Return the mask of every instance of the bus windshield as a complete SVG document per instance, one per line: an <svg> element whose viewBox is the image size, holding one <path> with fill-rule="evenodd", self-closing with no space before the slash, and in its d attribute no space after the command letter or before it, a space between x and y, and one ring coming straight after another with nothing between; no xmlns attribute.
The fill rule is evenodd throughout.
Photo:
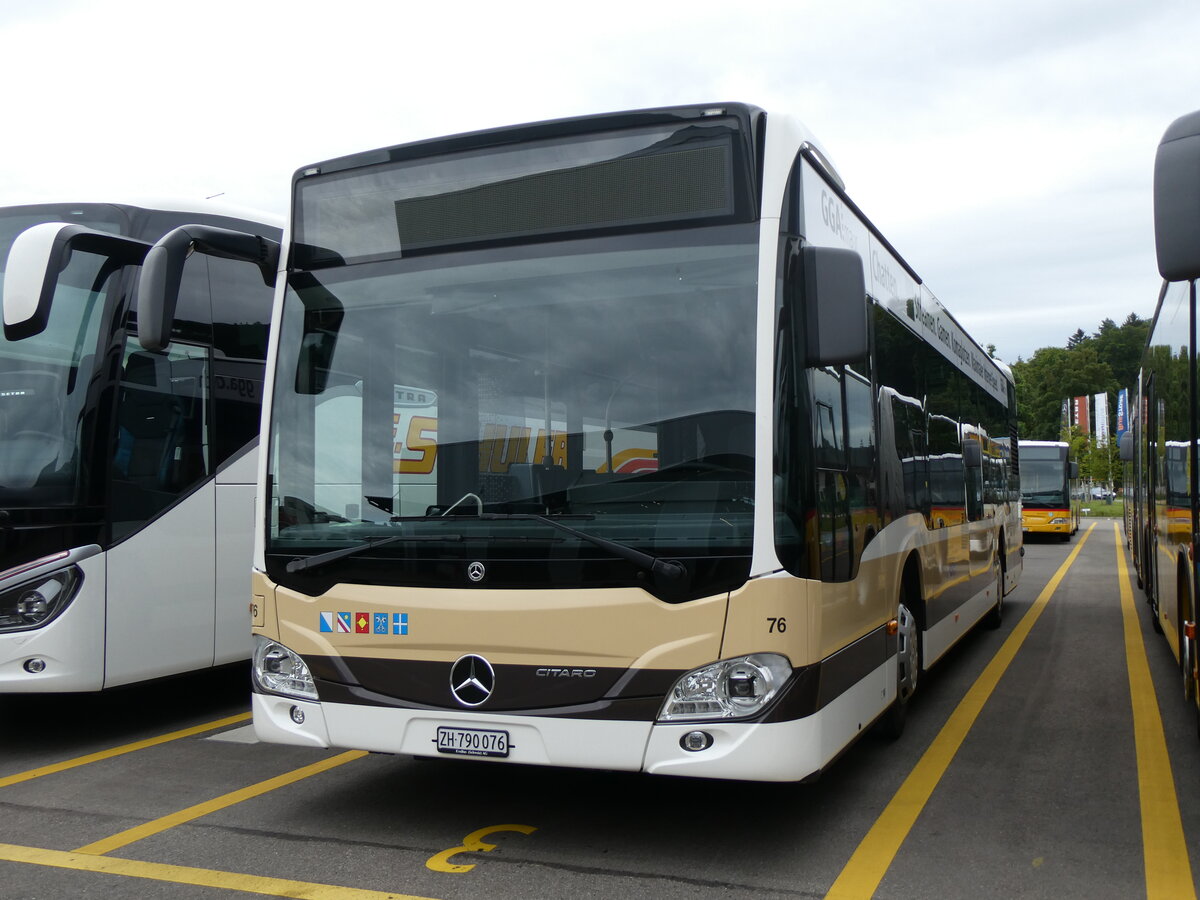
<svg viewBox="0 0 1200 900"><path fill-rule="evenodd" d="M1053 458L1046 458L1035 449L1029 448L1021 451L1020 475L1022 503L1028 508L1063 508L1068 505L1066 471L1067 461L1055 450Z"/></svg>
<svg viewBox="0 0 1200 900"><path fill-rule="evenodd" d="M363 556L391 559L390 576L355 571L355 579L409 581L440 554L486 559L506 552L526 558L603 558L606 551L539 522L536 516L558 516L572 528L661 557L737 556L746 569L752 518L756 226L747 223L364 263L291 275L284 303L271 425L269 554L306 555L398 534L416 536L346 560L364 566Z"/></svg>
<svg viewBox="0 0 1200 900"><path fill-rule="evenodd" d="M109 283L120 271L101 257L77 251L60 277L46 329L21 341L8 341L0 331L0 503L6 507L67 505L78 502L82 462L84 454L89 391L93 389L98 366L97 352ZM4 259L13 236L7 220L0 220L0 227L5 229ZM34 223L20 216L17 223L24 227Z"/></svg>

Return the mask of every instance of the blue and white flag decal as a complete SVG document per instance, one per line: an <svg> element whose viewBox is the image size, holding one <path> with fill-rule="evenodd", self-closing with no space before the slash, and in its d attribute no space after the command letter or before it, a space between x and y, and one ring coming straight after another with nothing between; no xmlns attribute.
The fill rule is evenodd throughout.
<svg viewBox="0 0 1200 900"><path fill-rule="evenodd" d="M394 613L392 617L392 633L395 635L408 635L408 613Z"/></svg>
<svg viewBox="0 0 1200 900"><path fill-rule="evenodd" d="M334 633L334 612L320 612L320 618L319 629L320 633Z"/></svg>

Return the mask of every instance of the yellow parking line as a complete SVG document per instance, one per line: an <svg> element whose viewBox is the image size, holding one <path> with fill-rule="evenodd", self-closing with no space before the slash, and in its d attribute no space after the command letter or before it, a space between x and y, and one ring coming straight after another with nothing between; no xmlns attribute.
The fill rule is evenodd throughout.
<svg viewBox="0 0 1200 900"><path fill-rule="evenodd" d="M72 852L93 855L101 855L203 816L321 773L366 756L366 751L349 751L341 754L232 792L129 829L79 848Z"/></svg>
<svg viewBox="0 0 1200 900"><path fill-rule="evenodd" d="M251 718L251 714L246 712L140 741L12 775L0 777L0 788L118 756L245 721Z"/></svg>
<svg viewBox="0 0 1200 900"><path fill-rule="evenodd" d="M1130 584L1124 550L1117 530L1117 559L1128 673L1130 688L1137 764L1147 899L1195 900L1196 895L1162 721Z"/></svg>
<svg viewBox="0 0 1200 900"><path fill-rule="evenodd" d="M917 764L859 845L826 895L826 900L864 900L873 896L896 854L994 689L1096 526L1092 523L985 669L963 698Z"/></svg>
<svg viewBox="0 0 1200 900"><path fill-rule="evenodd" d="M146 862L6 844L0 844L0 860L180 884L196 885L299 900L428 900L411 895L306 882L206 869Z"/></svg>

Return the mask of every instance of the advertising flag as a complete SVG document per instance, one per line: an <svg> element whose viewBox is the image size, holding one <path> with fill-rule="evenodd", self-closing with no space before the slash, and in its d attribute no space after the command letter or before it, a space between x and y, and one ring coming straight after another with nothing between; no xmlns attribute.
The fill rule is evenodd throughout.
<svg viewBox="0 0 1200 900"><path fill-rule="evenodd" d="M1073 398L1073 412L1074 424L1084 434L1091 434L1089 414L1089 396L1085 395Z"/></svg>
<svg viewBox="0 0 1200 900"><path fill-rule="evenodd" d="M1095 416L1095 433L1098 447L1108 445L1109 435L1108 400L1107 392L1094 394L1095 406L1094 412Z"/></svg>
<svg viewBox="0 0 1200 900"><path fill-rule="evenodd" d="M1128 389L1121 389L1118 393L1116 419L1116 438L1119 443L1124 434L1128 429L1128 416L1129 412L1128 403Z"/></svg>

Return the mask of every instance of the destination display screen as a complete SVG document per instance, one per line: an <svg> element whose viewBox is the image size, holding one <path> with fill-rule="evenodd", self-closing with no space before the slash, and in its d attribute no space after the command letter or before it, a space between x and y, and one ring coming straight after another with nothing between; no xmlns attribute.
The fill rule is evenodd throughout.
<svg viewBox="0 0 1200 900"><path fill-rule="evenodd" d="M297 186L295 268L311 268L376 260L476 244L620 229L638 229L692 222L702 224L736 220L748 191L738 184L738 124L733 118L716 117L688 122L510 144L399 162L389 162L300 179Z"/></svg>

